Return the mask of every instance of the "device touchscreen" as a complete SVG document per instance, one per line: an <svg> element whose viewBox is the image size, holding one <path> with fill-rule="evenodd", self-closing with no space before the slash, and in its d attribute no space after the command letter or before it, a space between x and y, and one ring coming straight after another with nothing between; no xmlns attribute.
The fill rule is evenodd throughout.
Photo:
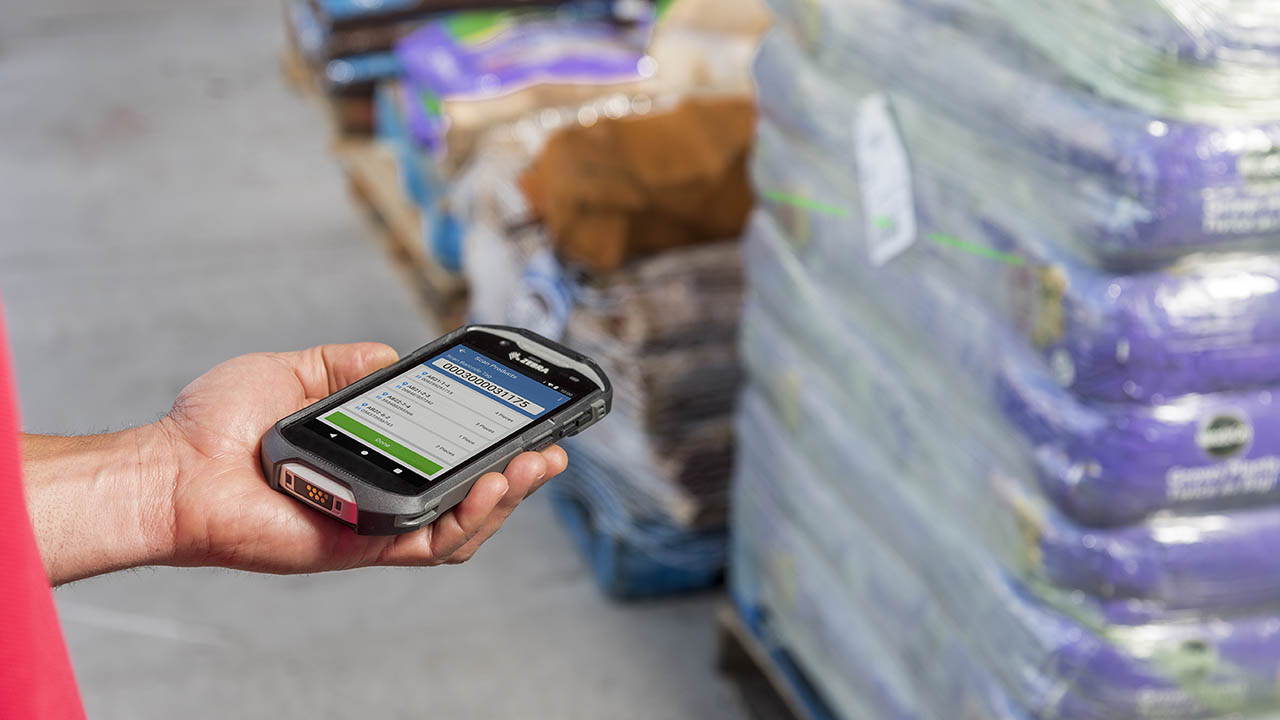
<svg viewBox="0 0 1280 720"><path fill-rule="evenodd" d="M543 379L535 378L462 343L447 349L399 375L317 416L307 425L324 436L399 475L410 473L428 481L442 477L450 470L515 435L572 399Z"/></svg>

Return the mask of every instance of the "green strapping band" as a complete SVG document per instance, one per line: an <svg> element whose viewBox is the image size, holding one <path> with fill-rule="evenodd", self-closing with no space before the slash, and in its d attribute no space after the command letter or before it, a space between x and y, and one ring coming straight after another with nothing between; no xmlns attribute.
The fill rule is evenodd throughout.
<svg viewBox="0 0 1280 720"><path fill-rule="evenodd" d="M1022 257L998 251L988 247L967 242L955 237L939 233L929 233L925 237L934 242L945 245L977 255L1015 265L1022 265L1026 262Z"/></svg>

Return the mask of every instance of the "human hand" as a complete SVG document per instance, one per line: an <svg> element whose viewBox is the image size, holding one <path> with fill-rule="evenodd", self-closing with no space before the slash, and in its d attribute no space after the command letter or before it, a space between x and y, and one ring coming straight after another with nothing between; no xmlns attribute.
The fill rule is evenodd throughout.
<svg viewBox="0 0 1280 720"><path fill-rule="evenodd" d="M298 352L250 354L223 362L182 390L169 414L156 423L113 435L90 438L27 438L26 447L32 513L49 574L55 583L135 565L217 566L272 573L316 572L374 565L433 565L466 561L495 532L523 499L567 466L567 457L560 447L520 454L502 473L489 473L478 480L463 501L425 528L400 536L364 536L268 487L258 457L261 437L276 421L397 360L393 349L379 343L322 346ZM132 465L135 473L117 484L111 503L137 502L119 517L98 517L95 532L83 533L74 526L89 512L75 513L73 492L53 492L53 482L41 482L52 461L66 461L65 441L80 441L81 446L131 447L130 463L113 462L112 478ZM86 455L71 465L73 474L103 475Z"/></svg>

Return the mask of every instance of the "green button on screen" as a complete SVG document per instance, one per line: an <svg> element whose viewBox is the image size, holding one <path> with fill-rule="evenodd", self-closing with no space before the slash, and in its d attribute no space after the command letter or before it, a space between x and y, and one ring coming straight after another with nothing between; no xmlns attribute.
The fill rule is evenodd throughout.
<svg viewBox="0 0 1280 720"><path fill-rule="evenodd" d="M329 422L373 446L381 449L393 457L421 471L430 476L442 470L442 466L342 413L335 412L324 418Z"/></svg>

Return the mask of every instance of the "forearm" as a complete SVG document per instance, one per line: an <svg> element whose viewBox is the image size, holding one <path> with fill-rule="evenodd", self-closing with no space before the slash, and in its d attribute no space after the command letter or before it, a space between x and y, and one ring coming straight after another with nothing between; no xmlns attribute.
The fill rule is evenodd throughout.
<svg viewBox="0 0 1280 720"><path fill-rule="evenodd" d="M25 435L22 442L23 472L28 509L48 576L55 585L119 569L166 562L173 553L173 494L176 463L166 434L157 423L110 434L76 437Z"/></svg>

